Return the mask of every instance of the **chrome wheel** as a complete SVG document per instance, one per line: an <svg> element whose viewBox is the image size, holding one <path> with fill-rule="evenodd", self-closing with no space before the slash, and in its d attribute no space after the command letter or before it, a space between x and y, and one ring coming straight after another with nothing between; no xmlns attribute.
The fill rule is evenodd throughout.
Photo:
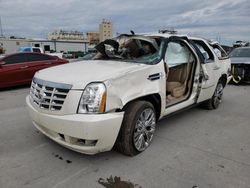
<svg viewBox="0 0 250 188"><path fill-rule="evenodd" d="M215 91L213 101L215 107L216 107L222 102L223 92L224 87L223 87L222 83L218 83L218 84Z"/></svg>
<svg viewBox="0 0 250 188"><path fill-rule="evenodd" d="M143 151L149 146L152 141L153 135L155 131L156 120L154 111L151 108L147 108L143 110L136 122L133 139L135 148L139 151Z"/></svg>

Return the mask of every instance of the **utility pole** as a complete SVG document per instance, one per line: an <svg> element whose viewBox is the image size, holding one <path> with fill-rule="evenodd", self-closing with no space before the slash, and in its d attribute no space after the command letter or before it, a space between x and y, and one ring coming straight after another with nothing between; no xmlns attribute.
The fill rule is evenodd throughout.
<svg viewBox="0 0 250 188"><path fill-rule="evenodd" d="M3 37L3 32L2 28L1 15L0 17L0 37Z"/></svg>

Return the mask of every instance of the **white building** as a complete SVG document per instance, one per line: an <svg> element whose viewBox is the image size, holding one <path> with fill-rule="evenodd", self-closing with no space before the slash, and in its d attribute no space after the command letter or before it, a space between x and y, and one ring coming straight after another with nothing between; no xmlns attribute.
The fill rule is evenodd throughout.
<svg viewBox="0 0 250 188"><path fill-rule="evenodd" d="M0 46L2 46L5 51L6 54L13 53L17 52L20 47L32 47L32 46L36 47L40 47L44 49L44 51L51 52L51 51L56 52L86 52L88 49L88 41L87 39L81 40L57 40L37 39L14 39L4 38L0 38Z"/></svg>
<svg viewBox="0 0 250 188"><path fill-rule="evenodd" d="M83 32L75 31L58 30L55 30L49 33L48 34L48 39L51 40L84 40L84 36Z"/></svg>
<svg viewBox="0 0 250 188"><path fill-rule="evenodd" d="M4 50L6 54L12 53L16 52L19 48L20 47L27 47L31 46L29 41L25 39L14 39L4 38L0 38L0 45Z"/></svg>
<svg viewBox="0 0 250 188"><path fill-rule="evenodd" d="M44 51L65 52L76 52L80 51L82 52L86 52L88 48L88 41L86 40L43 40L39 39L41 40L34 40L30 41L31 45L32 46L36 47L40 47L44 49Z"/></svg>

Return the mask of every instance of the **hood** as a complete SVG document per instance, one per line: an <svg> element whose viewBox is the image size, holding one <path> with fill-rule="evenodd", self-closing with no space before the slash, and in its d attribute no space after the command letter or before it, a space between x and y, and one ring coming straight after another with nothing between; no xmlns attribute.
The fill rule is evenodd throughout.
<svg viewBox="0 0 250 188"><path fill-rule="evenodd" d="M231 64L250 64L250 58L248 57L233 57L229 58L231 59Z"/></svg>
<svg viewBox="0 0 250 188"><path fill-rule="evenodd" d="M36 78L48 81L59 83L71 84L73 86L72 89L84 89L86 85L92 82L103 82L109 79L113 79L120 76L125 74L131 71L135 71L149 65L135 63L115 61L93 60L89 61L83 61L66 64L53 67L45 69L38 71L35 75Z"/></svg>

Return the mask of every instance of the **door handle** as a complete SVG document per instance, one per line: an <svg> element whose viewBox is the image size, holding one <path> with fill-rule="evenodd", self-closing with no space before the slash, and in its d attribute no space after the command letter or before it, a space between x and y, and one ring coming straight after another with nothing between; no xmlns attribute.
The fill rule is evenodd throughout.
<svg viewBox="0 0 250 188"><path fill-rule="evenodd" d="M204 74L204 79L205 81L209 80L209 75L208 74Z"/></svg>
<svg viewBox="0 0 250 188"><path fill-rule="evenodd" d="M209 75L206 68L204 64L202 64L202 73L203 71L204 80L209 80Z"/></svg>
<svg viewBox="0 0 250 188"><path fill-rule="evenodd" d="M51 62L49 62L45 64L47 64L48 65L53 63Z"/></svg>
<svg viewBox="0 0 250 188"><path fill-rule="evenodd" d="M30 66L24 66L20 67L20 69L25 69L29 67Z"/></svg>

